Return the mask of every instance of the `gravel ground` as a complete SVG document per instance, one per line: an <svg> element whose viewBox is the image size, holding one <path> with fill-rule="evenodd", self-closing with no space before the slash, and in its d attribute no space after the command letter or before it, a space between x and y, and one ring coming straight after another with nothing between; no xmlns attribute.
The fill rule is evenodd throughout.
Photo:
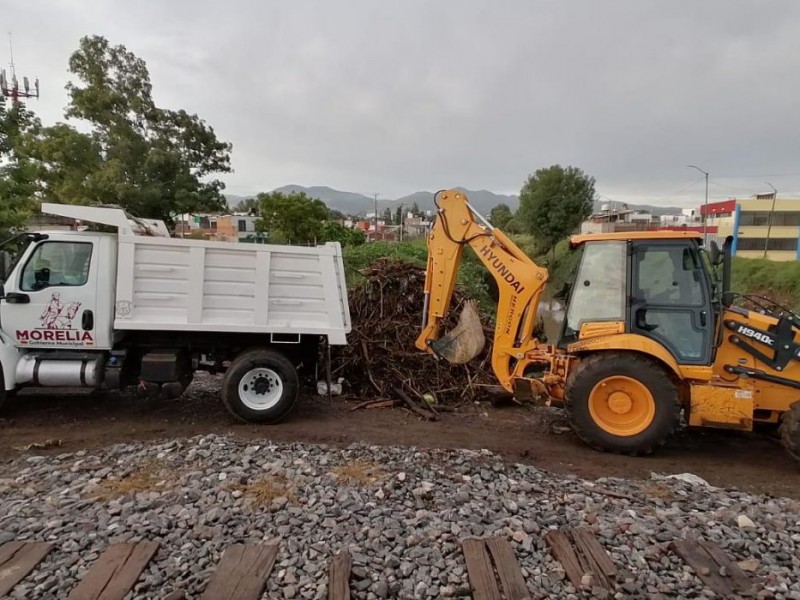
<svg viewBox="0 0 800 600"><path fill-rule="evenodd" d="M468 597L467 576L458 541L468 537L494 535L510 538L534 598L607 597L601 589L577 592L569 585L560 566L552 559L541 538L546 529L581 525L593 528L621 571L618 598L666 598L715 597L667 547L670 540L699 535L720 545L758 579L758 597L800 599L800 501L762 496L656 476L648 482L611 479L588 481L573 476L551 474L526 465L510 464L488 451L424 450L356 445L341 449L309 444L257 444L214 435L157 444L120 444L101 451L45 456L26 456L0 466L0 542L17 539L55 542L55 549L12 593L11 598L63 598L109 543L143 539L160 540L161 547L129 598L163 598L178 588L194 599L204 589L224 548L234 542L280 541L280 552L264 598L326 598L327 559L339 550L349 550L354 559L353 596L358 599Z"/></svg>

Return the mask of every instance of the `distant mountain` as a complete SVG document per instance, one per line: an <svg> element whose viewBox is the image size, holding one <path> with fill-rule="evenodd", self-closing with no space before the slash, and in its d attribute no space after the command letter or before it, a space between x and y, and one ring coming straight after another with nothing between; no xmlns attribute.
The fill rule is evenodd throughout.
<svg viewBox="0 0 800 600"><path fill-rule="evenodd" d="M327 186L314 186L306 187L292 184L280 187L273 190L287 194L295 192L305 192L308 196L321 200L330 208L352 215L364 214L373 210L374 198L359 193L337 190ZM467 194L471 205L482 214L488 215L492 208L503 202L514 212L519 206L519 196L499 194L484 190L470 190L458 188ZM400 204L409 209L415 202L421 210L434 210L435 206L433 201L434 193L429 191L420 191L392 200L378 197L378 210L381 214L387 207L394 211ZM655 215L680 214L680 207L665 207L659 206L630 204L626 206L631 210L648 211ZM608 204L617 210L622 210L624 205L620 203L613 203L606 201L595 201L594 212L600 212L603 205ZM226 198L231 208L249 196L227 194Z"/></svg>
<svg viewBox="0 0 800 600"><path fill-rule="evenodd" d="M234 207L242 201L253 196L244 196L229 194L224 194L226 200L229 207L232 208Z"/></svg>
<svg viewBox="0 0 800 600"><path fill-rule="evenodd" d="M374 204L374 199L362 194L338 190L325 186L317 186L305 187L297 185L287 185L272 190L286 194L297 192L304 192L309 196L323 201L329 208L338 210L346 214L358 214L371 210ZM379 210L385 209L385 201L380 202Z"/></svg>
<svg viewBox="0 0 800 600"><path fill-rule="evenodd" d="M518 208L519 200L517 196L497 194L486 190L481 190L475 191L462 188L456 188L466 193L469 199L470 205L474 207L478 212L488 215L492 208L502 203L507 204L513 212ZM421 191L410 195L400 198L395 201L409 207L415 203L423 210L434 209L435 207L433 200L434 196L434 192Z"/></svg>

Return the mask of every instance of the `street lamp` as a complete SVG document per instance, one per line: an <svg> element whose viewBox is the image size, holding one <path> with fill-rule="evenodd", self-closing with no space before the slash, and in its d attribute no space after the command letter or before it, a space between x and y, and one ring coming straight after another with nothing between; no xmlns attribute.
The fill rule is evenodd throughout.
<svg viewBox="0 0 800 600"><path fill-rule="evenodd" d="M770 237L774 211L777 195L777 190L770 182L765 182L773 191L771 208L768 219L768 228L765 243L763 258L767 259L768 246Z"/></svg>
<svg viewBox="0 0 800 600"><path fill-rule="evenodd" d="M709 173L695 165L689 165L686 167L695 169L700 172L704 174L705 178L705 203L703 223L703 230L704 246L708 247L707 232L708 204L708 191Z"/></svg>

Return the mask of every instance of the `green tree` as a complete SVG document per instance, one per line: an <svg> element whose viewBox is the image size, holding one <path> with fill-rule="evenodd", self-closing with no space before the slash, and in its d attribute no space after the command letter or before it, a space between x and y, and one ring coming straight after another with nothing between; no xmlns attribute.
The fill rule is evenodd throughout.
<svg viewBox="0 0 800 600"><path fill-rule="evenodd" d="M581 169L569 166L565 168L558 165L538 170L528 178L520 193L520 207L517 214L517 218L527 231L546 244L548 249L554 248L556 243L576 230L591 213L595 197L594 178L585 175Z"/></svg>
<svg viewBox="0 0 800 600"><path fill-rule="evenodd" d="M40 126L38 118L21 103L9 106L3 97L0 97L0 242L14 230L23 226L35 208L36 178L36 166L30 159L25 142L26 137Z"/></svg>
<svg viewBox="0 0 800 600"><path fill-rule="evenodd" d="M152 87L146 63L121 45L111 45L103 36L82 37L78 50L69 59L69 71L75 79L67 85L70 100L65 116L80 121L89 132L83 133L64 123L41 130L32 142L32 154L38 161L42 193L45 198L60 202L116 203L138 215L172 221L175 215L187 212L223 210L226 204L221 192L225 185L212 175L230 172L230 144L218 140L213 129L197 116L182 110L175 111L158 107L152 97Z"/></svg>
<svg viewBox="0 0 800 600"><path fill-rule="evenodd" d="M420 217L424 215L423 211L418 206L417 202L414 202L409 212L411 212L414 217Z"/></svg>
<svg viewBox="0 0 800 600"><path fill-rule="evenodd" d="M323 242L334 241L340 242L342 246L357 246L365 243L366 239L364 232L359 229L352 228L348 228L335 221L327 221L323 223L321 237L319 241Z"/></svg>
<svg viewBox="0 0 800 600"><path fill-rule="evenodd" d="M501 229L505 229L513 217L513 215L508 205L501 203L492 208L489 215L489 220L492 224L492 225Z"/></svg>
<svg viewBox="0 0 800 600"><path fill-rule="evenodd" d="M388 225L392 225L393 223L393 216L392 211L390 207L386 207L383 213L382 218L385 224Z"/></svg>
<svg viewBox="0 0 800 600"><path fill-rule="evenodd" d="M344 213L336 209L329 209L329 219L340 222L345 220L347 218Z"/></svg>
<svg viewBox="0 0 800 600"><path fill-rule="evenodd" d="M311 243L322 240L323 224L328 219L329 213L327 206L320 200L311 198L303 192L294 192L286 195L280 192L271 192L258 194L259 213L261 217L256 223L257 230L269 233L271 240L280 239L284 240L288 243L301 244Z"/></svg>
<svg viewBox="0 0 800 600"><path fill-rule="evenodd" d="M395 212L394 219L394 224L398 225L402 225L404 220L403 217L403 211L402 206L398 206Z"/></svg>

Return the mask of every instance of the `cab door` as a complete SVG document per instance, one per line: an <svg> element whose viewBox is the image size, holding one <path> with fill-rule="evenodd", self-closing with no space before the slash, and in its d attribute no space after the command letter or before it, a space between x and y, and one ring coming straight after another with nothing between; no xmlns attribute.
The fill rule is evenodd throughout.
<svg viewBox="0 0 800 600"><path fill-rule="evenodd" d="M47 239L39 242L29 250L6 283L2 300L2 328L18 347L33 348L95 348L95 319L97 296L98 253L93 238L76 235L66 239Z"/></svg>
<svg viewBox="0 0 800 600"><path fill-rule="evenodd" d="M662 344L675 358L679 364L707 365L711 363L713 351L714 314L711 303L711 291L697 243L681 240L637 241L632 243L631 262L631 296L629 316L630 331L648 337Z"/></svg>

